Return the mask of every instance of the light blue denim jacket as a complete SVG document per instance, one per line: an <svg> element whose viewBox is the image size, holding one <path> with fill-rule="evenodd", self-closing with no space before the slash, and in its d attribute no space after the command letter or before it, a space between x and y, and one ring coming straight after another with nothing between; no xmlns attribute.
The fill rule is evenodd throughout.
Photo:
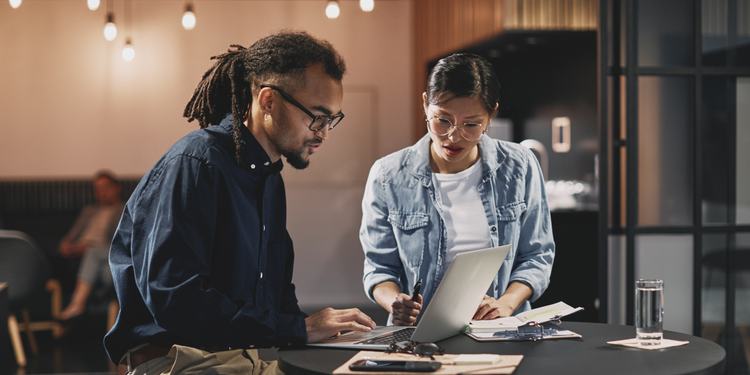
<svg viewBox="0 0 750 375"><path fill-rule="evenodd" d="M363 216L360 231L360 239L365 255L363 283L368 297L374 301L373 290L375 286L386 281L398 283L402 292L411 295L416 281L422 278L423 312L433 296L446 271L447 236L440 195L436 194L434 177L429 160L430 137L426 135L412 146L391 154L376 161L369 173L362 204ZM511 281L520 281L529 285L534 291L529 301L535 301L548 287L555 251L549 210L541 170L535 157L528 149L517 144L497 140L484 136L479 143L483 173L478 189L487 220L493 246L512 244L512 248L493 282L494 298L500 298ZM527 301L517 309L516 313L531 309Z"/></svg>

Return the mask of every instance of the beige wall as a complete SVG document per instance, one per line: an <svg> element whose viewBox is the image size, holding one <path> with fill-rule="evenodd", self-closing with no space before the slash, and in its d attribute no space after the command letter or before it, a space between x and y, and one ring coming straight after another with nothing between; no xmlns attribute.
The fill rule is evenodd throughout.
<svg viewBox="0 0 750 375"><path fill-rule="evenodd" d="M278 28L300 28L329 41L345 56L350 73L344 78L346 119L332 134L305 172L284 168L289 204L289 228L297 248L295 281L302 306L331 305L339 306L368 304L361 287L362 255L357 235L361 213L359 205L367 172L375 159L412 143L409 119L413 119L411 36L412 5L410 0L377 1L374 12L362 13L356 1L341 1L341 17L332 21L324 16L325 1L196 1L197 26L189 32L180 27L183 0L132 1L132 35L137 57L129 63L120 58L125 36L124 1L114 0L118 33L116 41L106 42L103 36L106 1L98 11L88 11L84 0L25 0L19 9L11 9L6 2L0 3L0 178L89 176L99 168L108 168L121 175L142 176L177 139L198 127L182 118L183 110L202 74L211 66L210 56L224 52L232 42L246 45Z"/></svg>
<svg viewBox="0 0 750 375"><path fill-rule="evenodd" d="M340 18L331 21L324 16L324 1L196 1L197 27L187 32L180 24L184 0L132 1L132 36L137 55L132 62L124 62L121 56L125 36L124 1L114 0L118 35L115 41L107 42L103 36L106 2L96 11L88 10L83 0L25 0L19 9L12 9L5 1L0 6L0 170L0 177L26 177L87 176L103 166L125 175L142 175L173 142L198 126L184 121L182 111L201 76L211 64L209 57L225 51L232 42L246 45L278 28L301 28L332 42L346 58L350 70L344 81L345 86L366 86L380 98L374 115L395 126L398 118L410 118L412 101L407 100L411 81L410 62L410 1L379 1L372 13L361 12L356 1L342 1ZM392 151L406 143L377 124L383 152ZM358 110L345 102L344 111L348 116ZM358 126L350 120L341 126ZM331 142L355 140L336 139L333 133Z"/></svg>

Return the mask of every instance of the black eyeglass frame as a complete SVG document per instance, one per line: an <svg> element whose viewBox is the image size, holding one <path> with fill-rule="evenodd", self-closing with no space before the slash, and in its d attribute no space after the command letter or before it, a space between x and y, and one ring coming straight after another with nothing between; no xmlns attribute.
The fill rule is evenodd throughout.
<svg viewBox="0 0 750 375"><path fill-rule="evenodd" d="M434 360L434 355L444 355L446 350L434 343L421 343L409 340L392 343L386 350L385 353L402 353L413 354L418 357L428 357Z"/></svg>
<svg viewBox="0 0 750 375"><path fill-rule="evenodd" d="M295 100L292 96L285 92L277 86L269 85L261 85L260 88L270 88L280 94L285 100L298 108L313 119L308 127L311 131L316 132L320 131L327 125L329 131L339 124L344 117L343 111L338 113L339 114L333 116L321 115L315 115L301 104ZM327 118L327 120L319 127L317 129L312 127L317 120Z"/></svg>

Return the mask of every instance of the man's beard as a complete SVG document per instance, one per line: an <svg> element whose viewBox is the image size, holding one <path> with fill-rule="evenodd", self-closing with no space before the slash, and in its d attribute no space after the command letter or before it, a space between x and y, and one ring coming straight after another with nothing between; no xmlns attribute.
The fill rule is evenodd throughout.
<svg viewBox="0 0 750 375"><path fill-rule="evenodd" d="M286 109L282 109L279 120L274 125L276 128L277 135L281 138L279 144L282 144L280 151L281 154L286 157L288 163L294 168L300 170L307 168L310 163L309 156L308 159L304 159L303 154L308 146L313 143L322 143L323 140L319 137L305 141L302 147L297 149L287 148L283 148L283 145L287 139L287 132L290 126L287 120L287 113Z"/></svg>
<svg viewBox="0 0 750 375"><path fill-rule="evenodd" d="M296 169L300 170L304 169L310 165L309 157L306 161L303 157L302 154L307 146L307 142L305 142L305 146L299 149L293 150L282 150L282 154L286 157L287 162Z"/></svg>

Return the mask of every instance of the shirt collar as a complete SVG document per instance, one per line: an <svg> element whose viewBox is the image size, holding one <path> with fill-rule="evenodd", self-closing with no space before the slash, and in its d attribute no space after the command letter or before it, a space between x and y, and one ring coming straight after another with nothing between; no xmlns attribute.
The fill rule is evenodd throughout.
<svg viewBox="0 0 750 375"><path fill-rule="evenodd" d="M404 159L403 166L410 170L413 175L418 178L429 178L433 173L430 164L430 138L429 134L425 134L417 143L410 147L408 154ZM487 178L498 169L503 162L506 156L496 145L497 142L485 134L479 142L479 147L481 162L484 168L484 175L483 180Z"/></svg>
<svg viewBox="0 0 750 375"><path fill-rule="evenodd" d="M280 158L277 162L272 162L270 158L261 145L247 127L243 125L240 130L242 149L240 155L244 162L247 169L267 175L280 173L283 168L283 163ZM227 114L219 125L223 133L225 133L230 137L231 143L231 155L235 154L233 138L233 118L231 114Z"/></svg>

